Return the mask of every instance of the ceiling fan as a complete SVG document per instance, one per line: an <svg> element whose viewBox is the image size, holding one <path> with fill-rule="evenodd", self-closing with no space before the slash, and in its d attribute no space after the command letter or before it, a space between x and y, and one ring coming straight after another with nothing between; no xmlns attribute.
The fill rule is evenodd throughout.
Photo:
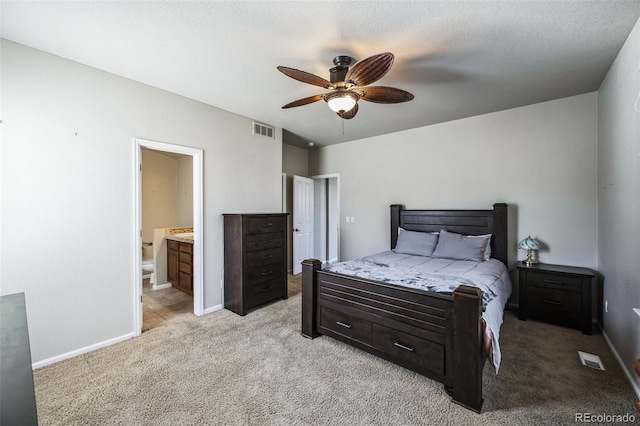
<svg viewBox="0 0 640 426"><path fill-rule="evenodd" d="M328 89L329 93L316 95L294 101L283 106L284 109L306 105L323 99L336 114L344 119L351 119L358 113L358 101L363 100L376 103L386 104L407 102L415 98L411 93L397 88L382 86L367 86L383 77L390 69L394 60L394 54L386 52L371 56L356 63L350 68L352 58L344 55L335 57L333 61L334 67L330 69L330 81L326 79L304 71L278 65L277 69L289 77L299 81Z"/></svg>

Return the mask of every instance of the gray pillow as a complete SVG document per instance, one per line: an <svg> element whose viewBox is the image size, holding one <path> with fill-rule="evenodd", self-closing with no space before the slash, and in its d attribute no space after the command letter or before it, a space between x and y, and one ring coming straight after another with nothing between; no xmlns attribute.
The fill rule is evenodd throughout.
<svg viewBox="0 0 640 426"><path fill-rule="evenodd" d="M491 237L490 234L482 236L467 236L449 232L445 230L441 230L437 245L433 253L432 257L437 258L446 258L456 260L463 260L484 261L484 253Z"/></svg>
<svg viewBox="0 0 640 426"><path fill-rule="evenodd" d="M432 255L438 240L438 235L433 233L429 233L412 231L408 231L402 228L398 228L398 237L395 249L393 250L397 253L424 256L430 257Z"/></svg>

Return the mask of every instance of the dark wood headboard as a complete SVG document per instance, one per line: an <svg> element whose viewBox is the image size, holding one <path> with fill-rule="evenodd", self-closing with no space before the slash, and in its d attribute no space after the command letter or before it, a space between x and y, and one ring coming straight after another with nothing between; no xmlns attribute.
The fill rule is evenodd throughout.
<svg viewBox="0 0 640 426"><path fill-rule="evenodd" d="M491 257L500 260L507 266L508 246L508 218L507 211L508 205L504 203L497 203L493 205L493 210L404 210L402 205L396 204L390 206L391 214L390 220L391 224L391 249L395 248L398 235L398 226L410 231L435 232L444 229L451 232L470 235L492 234L491 247Z"/></svg>

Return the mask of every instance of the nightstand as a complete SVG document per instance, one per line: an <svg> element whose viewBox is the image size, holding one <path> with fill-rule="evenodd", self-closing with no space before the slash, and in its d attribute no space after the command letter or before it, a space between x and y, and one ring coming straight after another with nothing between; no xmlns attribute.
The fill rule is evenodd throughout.
<svg viewBox="0 0 640 426"><path fill-rule="evenodd" d="M544 321L579 329L585 334L592 335L592 289L595 279L595 272L587 268L538 263L528 266L522 262L518 262L519 302L519 320L525 320L529 318Z"/></svg>

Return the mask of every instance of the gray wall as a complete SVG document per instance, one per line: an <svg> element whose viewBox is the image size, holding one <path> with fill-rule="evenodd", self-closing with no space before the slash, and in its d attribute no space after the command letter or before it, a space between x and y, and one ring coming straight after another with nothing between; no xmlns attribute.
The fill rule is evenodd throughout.
<svg viewBox="0 0 640 426"><path fill-rule="evenodd" d="M511 204L512 234L510 267L519 258L524 259L524 252L517 253L517 241L530 235L538 238L546 247L539 255L542 262L597 268L597 158L597 94L590 93L582 95L347 143L325 147L312 152L310 175L340 173L340 217L355 216L355 223L342 223L340 258L349 259L389 249L389 204L402 203L408 208L489 208L497 201Z"/></svg>
<svg viewBox="0 0 640 426"><path fill-rule="evenodd" d="M222 212L281 211L282 131L276 128L276 140L252 135L252 120L204 104L2 39L2 76L1 217L0 290L2 294L25 292L33 362L50 360L126 338L133 333L134 286L141 284L135 281L134 256L134 137L202 149L204 153L204 309L220 306L223 251Z"/></svg>
<svg viewBox="0 0 640 426"><path fill-rule="evenodd" d="M640 112L635 112L634 105L640 89L640 21L638 21L600 87L598 99L598 226L599 233L598 254L598 268L604 279L604 299L608 301L608 312L604 312L604 329L606 335L615 348L621 361L629 372L633 372L633 360L640 357L640 319L631 308L640 308ZM635 390L640 399L640 379L631 374L636 385Z"/></svg>

